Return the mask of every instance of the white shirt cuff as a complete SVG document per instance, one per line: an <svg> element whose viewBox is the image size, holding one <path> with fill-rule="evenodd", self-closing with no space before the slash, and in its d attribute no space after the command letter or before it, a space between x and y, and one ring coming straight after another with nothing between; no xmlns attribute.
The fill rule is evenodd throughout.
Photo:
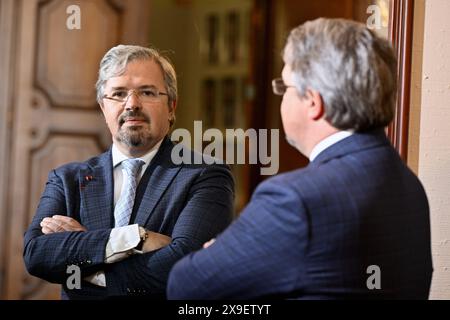
<svg viewBox="0 0 450 320"><path fill-rule="evenodd" d="M134 249L139 243L141 241L138 224L125 226L112 229L106 248L105 259L105 263L112 263L120 261L132 254L143 252ZM83 279L97 286L106 287L106 279L104 271L99 271L96 273L86 277Z"/></svg>
<svg viewBox="0 0 450 320"><path fill-rule="evenodd" d="M106 287L106 280L105 273L102 271L98 271L98 272L92 275L85 277L84 280L89 282L95 285L103 287Z"/></svg>
<svg viewBox="0 0 450 320"><path fill-rule="evenodd" d="M139 224L134 224L132 225L125 226L112 229L108 242L106 246L105 263L114 263L122 260L126 258L130 255L136 253L141 253L140 251L133 249L138 245L141 240L139 230Z"/></svg>

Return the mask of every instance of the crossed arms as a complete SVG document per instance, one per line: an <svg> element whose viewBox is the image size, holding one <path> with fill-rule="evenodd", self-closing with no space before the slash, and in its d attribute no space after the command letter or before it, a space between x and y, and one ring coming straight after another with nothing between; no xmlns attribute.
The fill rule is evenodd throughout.
<svg viewBox="0 0 450 320"><path fill-rule="evenodd" d="M49 234L59 232L69 231L76 232L76 231L85 232L88 230L83 226L76 220L70 217L59 215L55 215L53 216L44 218L40 224L42 233L45 234ZM146 236L143 242L142 247L142 253L150 252L161 248L171 243L171 238L165 235L158 233L152 231L146 230Z"/></svg>
<svg viewBox="0 0 450 320"><path fill-rule="evenodd" d="M143 247L143 254L130 255L126 259L110 264L106 264L106 248L113 228L92 230L80 223L79 204L79 195L67 191L70 179L58 171L52 171L35 216L25 236L24 243L24 259L29 273L51 282L64 283L68 276L66 272L69 265L75 264L80 267L83 278L101 270L105 272L107 296L124 295L130 287L139 287L149 293L164 293L169 272L173 264L183 256L190 252L201 248L202 244L219 233L229 224L232 214L233 192L233 182L229 169L223 166L213 165L204 168L186 188L187 192L182 199L170 199L171 203L180 203L180 212L170 212L176 221L170 234L164 235L154 232L149 232L149 236ZM105 209L99 216L112 214Z"/></svg>

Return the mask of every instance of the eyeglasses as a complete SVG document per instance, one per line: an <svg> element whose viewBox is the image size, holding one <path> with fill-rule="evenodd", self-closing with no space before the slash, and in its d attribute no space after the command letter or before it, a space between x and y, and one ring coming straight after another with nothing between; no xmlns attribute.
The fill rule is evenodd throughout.
<svg viewBox="0 0 450 320"><path fill-rule="evenodd" d="M111 97L105 94L102 98L107 99L120 103L125 103L132 94L136 95L142 103L151 103L156 102L160 100L160 96L164 95L168 96L168 93L158 91L156 88L144 88L146 89L130 90L115 90L111 93Z"/></svg>
<svg viewBox="0 0 450 320"><path fill-rule="evenodd" d="M272 85L273 93L280 96L284 95L288 88L293 87L295 88L295 86L285 84L282 78L277 78L272 80Z"/></svg>

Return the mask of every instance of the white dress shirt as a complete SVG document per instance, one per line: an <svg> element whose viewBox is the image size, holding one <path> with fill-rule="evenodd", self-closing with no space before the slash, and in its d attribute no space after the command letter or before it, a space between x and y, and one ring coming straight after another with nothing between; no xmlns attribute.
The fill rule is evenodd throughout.
<svg viewBox="0 0 450 320"><path fill-rule="evenodd" d="M117 227L111 230L110 236L105 249L105 263L112 263L120 261L133 254L142 254L142 251L136 250L135 247L139 244L140 240L139 228L138 224L128 225L129 226ZM114 143L112 149L113 174L114 186L114 208L121 194L124 181L127 177L121 164L125 160L129 158L120 151ZM148 166L158 151L163 140L160 140L150 151L141 157L137 158L142 160L146 163L142 167L137 179L137 183L139 183ZM106 279L103 271L98 272L84 279L96 285L106 287Z"/></svg>
<svg viewBox="0 0 450 320"><path fill-rule="evenodd" d="M312 150L310 154L309 159L311 162L322 152L326 149L338 142L352 135L354 131L347 130L349 131L340 131L329 136L319 142Z"/></svg>
<svg viewBox="0 0 450 320"><path fill-rule="evenodd" d="M114 206L115 206L121 194L122 190L122 186L124 185L124 180L128 177L124 174L124 170L121 164L124 160L128 159L128 157L122 153L120 151L114 143L112 149L112 155L114 182ZM137 184L138 184L149 164L156 154L163 140L161 140L146 154L141 157L137 158L142 160L146 163L142 167L140 172L137 178Z"/></svg>

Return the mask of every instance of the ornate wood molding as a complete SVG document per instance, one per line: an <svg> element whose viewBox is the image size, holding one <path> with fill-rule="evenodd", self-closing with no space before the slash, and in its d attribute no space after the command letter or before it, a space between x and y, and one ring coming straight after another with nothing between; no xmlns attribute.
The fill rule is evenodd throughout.
<svg viewBox="0 0 450 320"><path fill-rule="evenodd" d="M406 162L408 150L408 137L409 121L411 77L412 43L413 21L414 0L391 0L390 7L389 32L389 38L393 45L396 51L398 59L397 76L398 83L396 109L393 122L389 126L387 132L390 139L393 145L399 153L402 159Z"/></svg>
<svg viewBox="0 0 450 320"><path fill-rule="evenodd" d="M6 268L8 261L9 244L8 237L10 230L9 225L12 214L7 210L9 199L8 197L10 188L9 182L11 178L11 156L10 152L13 138L12 132L14 115L16 111L13 107L14 102L17 97L14 94L14 89L16 76L14 73L14 65L16 62L16 53L19 19L19 14L21 3L15 0L0 0L0 36L1 40L0 45L0 73L2 76L0 80L0 299L4 299L5 295L7 278Z"/></svg>
<svg viewBox="0 0 450 320"><path fill-rule="evenodd" d="M66 26L67 13L66 9L70 2L64 1L47 1L38 3L36 15L36 40L36 64L35 81L34 86L42 91L50 102L50 107L62 109L72 108L97 110L96 94L94 86L97 79L97 71L99 62L105 52L118 43L122 32L120 20L125 13L116 9L116 6L108 2L91 0L82 2L80 9L82 20L79 30L69 30ZM78 49L81 43L85 45L84 49Z"/></svg>

